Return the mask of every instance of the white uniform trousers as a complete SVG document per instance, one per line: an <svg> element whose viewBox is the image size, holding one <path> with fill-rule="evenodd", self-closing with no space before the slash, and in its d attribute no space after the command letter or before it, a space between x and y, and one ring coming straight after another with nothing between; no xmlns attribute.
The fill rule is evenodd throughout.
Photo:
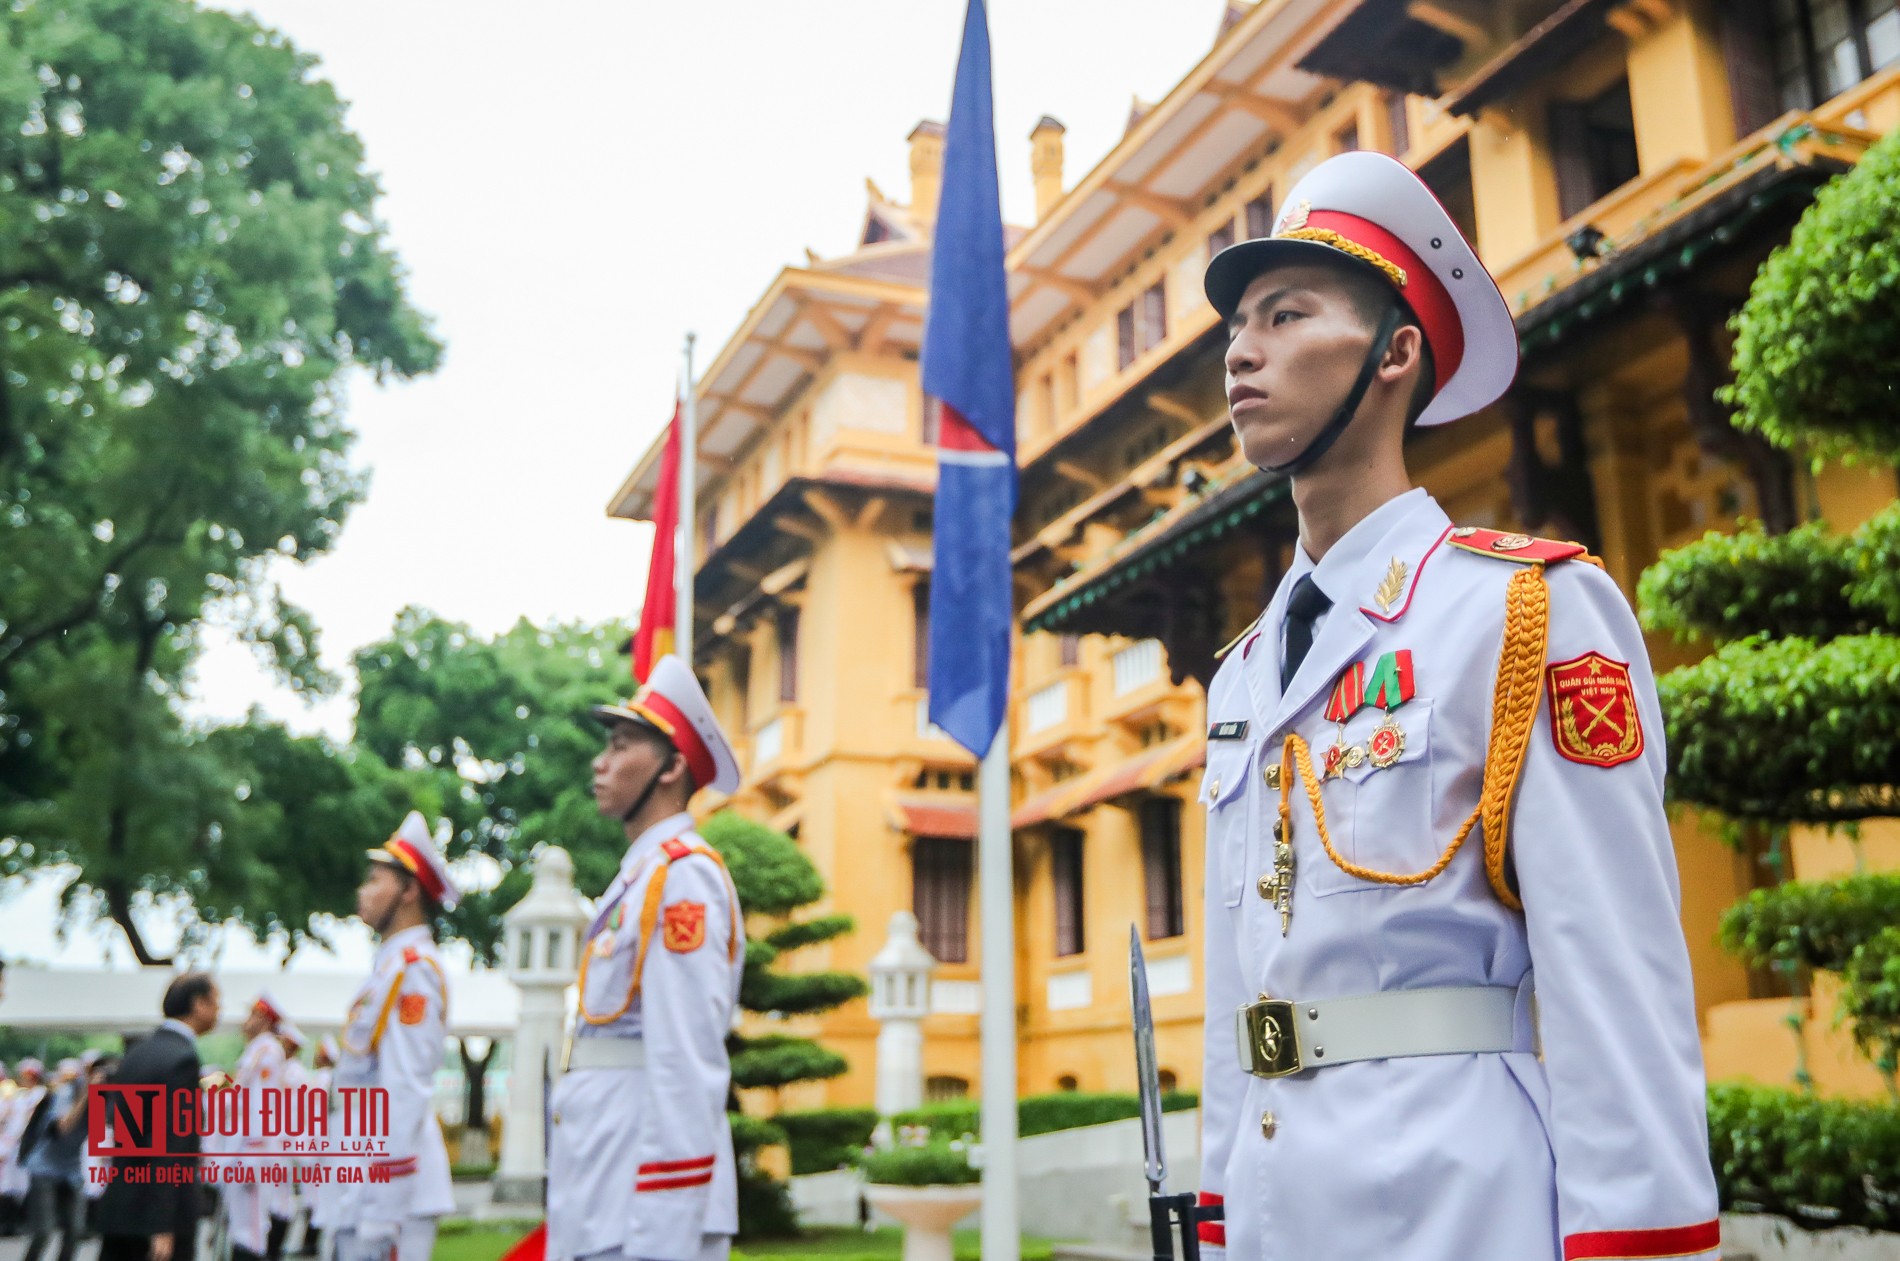
<svg viewBox="0 0 1900 1261"><path fill-rule="evenodd" d="M407 1217L401 1220L393 1252L386 1238L363 1240L354 1228L342 1228L335 1231L332 1255L335 1261L430 1261L437 1231L438 1220L433 1217Z"/></svg>

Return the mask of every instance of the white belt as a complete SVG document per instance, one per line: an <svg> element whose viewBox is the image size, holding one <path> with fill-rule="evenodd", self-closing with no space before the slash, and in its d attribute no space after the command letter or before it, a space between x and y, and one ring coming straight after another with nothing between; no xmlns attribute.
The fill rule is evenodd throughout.
<svg viewBox="0 0 1900 1261"><path fill-rule="evenodd" d="M644 1040L635 1038L597 1037L576 1039L571 1046L565 1067L568 1072L598 1069L640 1069L646 1066L647 1058Z"/></svg>
<svg viewBox="0 0 1900 1261"><path fill-rule="evenodd" d="M1529 1041L1520 1046L1516 1033L1517 987L1452 987L1382 992L1350 997L1298 1002L1266 998L1238 1009L1236 1025L1240 1066L1248 1073L1270 1078L1343 1063L1415 1056L1532 1051Z"/></svg>

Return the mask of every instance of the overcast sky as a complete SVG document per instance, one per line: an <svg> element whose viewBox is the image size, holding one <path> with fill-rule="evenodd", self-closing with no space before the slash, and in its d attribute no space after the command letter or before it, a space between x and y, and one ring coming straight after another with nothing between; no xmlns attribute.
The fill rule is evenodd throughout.
<svg viewBox="0 0 1900 1261"><path fill-rule="evenodd" d="M319 58L386 189L381 210L419 306L433 315L448 352L433 377L381 388L359 381L348 408L371 487L330 556L280 575L291 598L316 616L324 660L341 672L354 649L385 634L399 608L415 603L492 633L515 621L632 616L640 595L650 531L604 517L607 499L670 415L683 335L696 330L703 368L783 266L851 250L864 208L867 176L897 200L908 200L908 133L921 118L946 118L965 0L541 0L266 0L220 6L252 12ZM1006 219L1033 222L1028 133L1044 113L1067 125L1067 185L1081 178L1121 136L1132 97L1158 101L1211 47L1226 0L990 0L1000 178ZM215 642L196 680L195 712L206 721L239 721L253 705L294 727L348 738L353 708L348 696L309 709L265 678L243 649ZM52 940L52 885L0 888L0 955L77 963L130 959L114 931L81 929L63 944ZM227 943L227 960L240 967L264 961L247 943Z"/></svg>

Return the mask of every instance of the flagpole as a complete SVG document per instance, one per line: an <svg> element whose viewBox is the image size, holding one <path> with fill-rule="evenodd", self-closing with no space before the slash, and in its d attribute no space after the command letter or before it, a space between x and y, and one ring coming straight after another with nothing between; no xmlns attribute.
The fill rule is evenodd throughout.
<svg viewBox="0 0 1900 1261"><path fill-rule="evenodd" d="M1011 831L1008 722L1004 720L980 765L978 878L981 933L981 1091L980 1122L984 1160L979 1252L984 1261L1017 1261L1020 1256L1017 1168L1017 1048L1012 835Z"/></svg>
<svg viewBox="0 0 1900 1261"><path fill-rule="evenodd" d="M678 482L679 510L675 533L675 652L691 670L693 659L695 549L697 462L697 404L693 367L694 333L687 332L683 356L683 380L680 410L681 437Z"/></svg>

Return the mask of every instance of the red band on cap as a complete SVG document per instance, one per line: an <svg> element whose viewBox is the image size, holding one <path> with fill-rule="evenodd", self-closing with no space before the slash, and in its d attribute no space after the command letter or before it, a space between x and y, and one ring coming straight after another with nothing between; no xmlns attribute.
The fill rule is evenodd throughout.
<svg viewBox="0 0 1900 1261"><path fill-rule="evenodd" d="M1407 280L1400 293L1418 318L1433 355L1436 372L1434 394L1443 389L1461 364L1465 342L1461 319L1451 295L1425 260L1396 236L1371 221L1344 212L1311 210L1306 227L1331 231L1370 250L1401 268Z"/></svg>
<svg viewBox="0 0 1900 1261"><path fill-rule="evenodd" d="M697 784L703 786L711 784L716 775L716 764L712 754L694 725L668 698L657 692L649 692L640 698L640 703L652 709L673 728L671 737L675 746L684 756Z"/></svg>
<svg viewBox="0 0 1900 1261"><path fill-rule="evenodd" d="M445 891L441 877L427 857L405 838L393 837L384 846L393 853L407 870L417 879L423 890L434 902L441 903Z"/></svg>

